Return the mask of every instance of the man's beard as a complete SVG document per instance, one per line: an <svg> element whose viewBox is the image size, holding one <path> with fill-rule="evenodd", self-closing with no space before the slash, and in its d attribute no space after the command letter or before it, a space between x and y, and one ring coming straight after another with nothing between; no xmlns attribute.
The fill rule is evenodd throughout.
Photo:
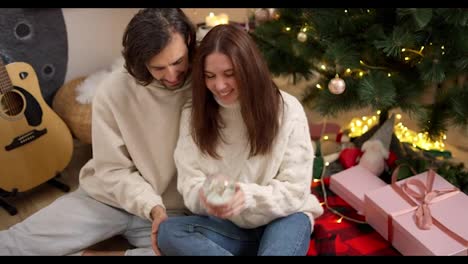
<svg viewBox="0 0 468 264"><path fill-rule="evenodd" d="M178 76L182 76L177 79L180 80L178 84L174 86L168 86L164 80L160 80L156 79L157 82L161 85L168 89L176 89L180 88L184 85L187 78L187 74L186 72L184 73Z"/></svg>

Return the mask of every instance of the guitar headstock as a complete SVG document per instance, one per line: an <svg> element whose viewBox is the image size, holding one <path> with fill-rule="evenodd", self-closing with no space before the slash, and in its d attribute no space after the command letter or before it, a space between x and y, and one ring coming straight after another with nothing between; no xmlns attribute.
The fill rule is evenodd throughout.
<svg viewBox="0 0 468 264"><path fill-rule="evenodd" d="M0 50L0 65L6 65L12 62L11 58L5 53L4 52Z"/></svg>

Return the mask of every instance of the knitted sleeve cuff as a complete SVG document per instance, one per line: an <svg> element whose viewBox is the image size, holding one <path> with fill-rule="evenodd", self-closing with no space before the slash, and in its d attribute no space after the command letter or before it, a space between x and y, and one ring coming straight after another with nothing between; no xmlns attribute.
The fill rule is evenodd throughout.
<svg viewBox="0 0 468 264"><path fill-rule="evenodd" d="M253 190L252 186L249 186L249 184L243 183L238 183L239 188L243 191L244 195L245 203L245 209L250 208L255 206L255 201L253 195Z"/></svg>
<svg viewBox="0 0 468 264"><path fill-rule="evenodd" d="M139 199L142 203L142 207L139 215L151 221L152 221L151 216L151 212L152 208L158 205L162 206L165 210L166 209L164 205L161 197L155 194L148 194L140 195Z"/></svg>

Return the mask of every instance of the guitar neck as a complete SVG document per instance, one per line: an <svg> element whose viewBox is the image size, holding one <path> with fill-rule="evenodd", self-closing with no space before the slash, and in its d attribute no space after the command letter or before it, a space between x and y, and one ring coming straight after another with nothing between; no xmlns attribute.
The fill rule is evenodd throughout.
<svg viewBox="0 0 468 264"><path fill-rule="evenodd" d="M0 94L4 94L13 89L13 87L12 83L5 66L3 62L3 60L0 56Z"/></svg>

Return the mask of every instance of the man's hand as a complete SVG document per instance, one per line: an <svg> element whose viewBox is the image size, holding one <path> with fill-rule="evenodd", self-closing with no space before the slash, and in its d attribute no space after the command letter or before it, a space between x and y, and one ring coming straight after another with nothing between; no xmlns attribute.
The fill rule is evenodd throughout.
<svg viewBox="0 0 468 264"><path fill-rule="evenodd" d="M168 217L165 210L162 206L158 205L154 207L153 207L150 214L152 219L153 219L152 226L151 238L152 242L152 247L156 255L160 256L161 254L157 244L157 235L160 224L168 218Z"/></svg>
<svg viewBox="0 0 468 264"><path fill-rule="evenodd" d="M208 202L205 194L202 187L200 190L199 195L202 204L206 209L208 214L213 215L217 217L225 219L238 214L242 212L245 208L245 193L241 190L239 186L236 186L235 193L231 200L224 204L220 205L214 205Z"/></svg>

